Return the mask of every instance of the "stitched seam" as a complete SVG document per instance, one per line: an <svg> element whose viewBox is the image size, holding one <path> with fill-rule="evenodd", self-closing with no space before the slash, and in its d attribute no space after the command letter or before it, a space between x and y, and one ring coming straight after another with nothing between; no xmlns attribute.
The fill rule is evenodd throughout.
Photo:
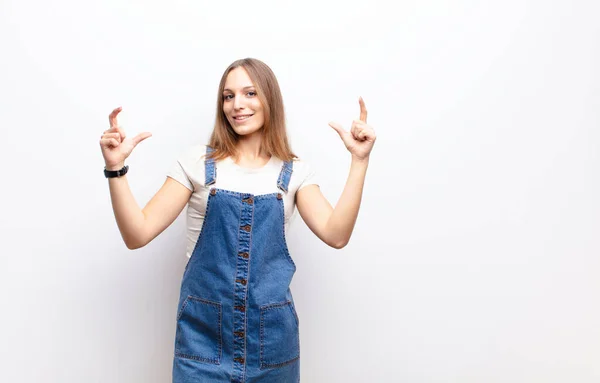
<svg viewBox="0 0 600 383"><path fill-rule="evenodd" d="M222 304L218 302L214 302L209 300L194 296L188 295L181 308L178 314L177 321L179 321L181 317L188 302L192 300L208 305L213 306L218 309L218 316L217 327L218 331L217 348L217 352L218 356L215 358L210 358L196 355L188 354L177 351L175 352L175 356L187 359L190 359L215 364L219 364L222 357ZM181 331L178 331L179 336L177 339L177 344L179 344L181 335Z"/></svg>
<svg viewBox="0 0 600 383"><path fill-rule="evenodd" d="M284 254L286 257L291 263L294 268L294 272L297 268L295 263L293 260L289 251L289 248L287 244L285 228L285 209L284 200L283 198L280 200L278 200L280 207L281 205L282 226L281 225L282 230L281 235L282 235L283 245Z"/></svg>
<svg viewBox="0 0 600 383"><path fill-rule="evenodd" d="M180 353L175 353L176 357L198 361L208 363L219 365L221 360L217 359L213 359L196 356L195 355L191 355Z"/></svg>
<svg viewBox="0 0 600 383"><path fill-rule="evenodd" d="M242 201L240 201L240 207L238 217L237 234L235 260L236 270L234 275L232 284L233 288L233 299L232 314L232 318L234 318L236 314L235 306L236 292L235 294L236 286L236 281L238 272L238 268L240 247L240 237L241 223L243 212L243 208L244 206ZM235 371L235 365L236 361L232 359L232 371ZM247 310L245 310L244 315L245 321L247 317ZM244 376L244 370L241 373L243 382ZM228 194L232 194L225 190L221 191ZM245 305L245 299L244 301L244 307Z"/></svg>
<svg viewBox="0 0 600 383"><path fill-rule="evenodd" d="M206 147L205 160L205 169L207 169L207 165L211 167L210 168L211 180L208 179L208 175L209 173L205 171L205 186L208 186L215 183L216 181L216 164L213 158L209 159L206 157L215 150L208 146Z"/></svg>
<svg viewBox="0 0 600 383"><path fill-rule="evenodd" d="M219 193L223 193L231 195L238 197L242 197L246 195L252 195L254 199L262 199L269 198L275 196L277 196L278 192L263 194L254 195L250 193L242 192L238 192L224 189L216 188L212 188L215 190Z"/></svg>
<svg viewBox="0 0 600 383"><path fill-rule="evenodd" d="M261 364L261 368L274 368L283 366L291 363L299 359L299 355L295 357L294 358L287 361L275 364L269 364L265 363Z"/></svg>
<svg viewBox="0 0 600 383"><path fill-rule="evenodd" d="M276 303L260 306L260 369L280 367L291 363L300 358L299 349L299 343L296 349L297 355L288 360L282 362L276 363L272 363L268 361L265 361L264 352L264 326L265 318L267 311L273 309L277 308L281 308L284 306L291 306L292 302L287 300L286 302Z"/></svg>
<svg viewBox="0 0 600 383"><path fill-rule="evenodd" d="M248 248L249 257L247 261L248 266L247 267L247 277L246 275L247 283L247 287L245 290L245 302L248 302L248 297L250 289L250 273L251 259L253 259L252 254L252 245L253 237L252 233L254 228L254 220L255 206L256 208L255 202L253 202L251 210L252 211L251 216L251 226L252 230L250 231L249 242L249 250ZM247 323L248 319L248 315L245 315L244 318L245 319L244 324L244 332L246 335L244 338L244 353L247 360L247 332L248 328ZM246 368L247 363L244 364L243 376L245 376ZM251 197L255 200L254 196Z"/></svg>
<svg viewBox="0 0 600 383"><path fill-rule="evenodd" d="M186 264L182 278L185 278L186 275L189 267L195 254L203 236L203 235L210 210L209 209L211 200L213 196L211 195L209 190L208 194L207 205L206 204L205 214L200 232L198 237L194 246L194 248L190 256L190 258Z"/></svg>
<svg viewBox="0 0 600 383"><path fill-rule="evenodd" d="M291 162L284 162L278 179L278 187L287 193L288 192L289 184L291 177L292 172L293 174L293 163ZM284 183L285 173L288 173L288 177L285 183L285 186Z"/></svg>

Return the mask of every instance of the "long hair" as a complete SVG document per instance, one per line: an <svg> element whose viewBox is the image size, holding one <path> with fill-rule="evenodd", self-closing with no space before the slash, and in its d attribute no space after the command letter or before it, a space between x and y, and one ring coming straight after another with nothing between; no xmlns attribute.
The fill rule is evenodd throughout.
<svg viewBox="0 0 600 383"><path fill-rule="evenodd" d="M233 62L223 73L218 90L215 125L208 144L215 150L209 157L218 160L231 156L236 156L236 144L240 137L232 128L223 111L223 93L227 76L234 69L241 67L246 70L257 91L257 95L263 107L264 113L264 124L262 128L263 139L261 145L261 150L284 161L290 161L297 157L291 150L287 135L283 100L278 82L270 67L260 60L252 58L245 58Z"/></svg>

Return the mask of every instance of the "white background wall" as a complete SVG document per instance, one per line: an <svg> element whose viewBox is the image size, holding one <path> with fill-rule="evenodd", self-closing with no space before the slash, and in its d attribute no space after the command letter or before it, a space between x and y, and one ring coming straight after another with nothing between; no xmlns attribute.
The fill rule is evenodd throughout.
<svg viewBox="0 0 600 383"><path fill-rule="evenodd" d="M331 119L348 125L358 114L357 96L363 95L378 137L369 168L362 207L351 243L341 251L331 249L314 237L298 217L293 224L290 245L298 268L292 287L300 317L303 382L600 382L600 112L600 3L593 1L419 1L394 3L382 1L297 2L279 1L0 1L1 230L0 287L2 302L0 333L0 382L169 382L178 291L185 260L184 215L143 250L128 251L122 242L113 215L98 142L113 107L123 105L122 123L129 136L148 130L154 136L140 144L130 159L129 183L142 207L161 186L169 168L188 145L206 141L213 125L219 77L230 62L246 56L260 58L273 68L282 86L294 151L318 168L323 193L335 204L343 188L351 159L338 136L327 124Z"/></svg>

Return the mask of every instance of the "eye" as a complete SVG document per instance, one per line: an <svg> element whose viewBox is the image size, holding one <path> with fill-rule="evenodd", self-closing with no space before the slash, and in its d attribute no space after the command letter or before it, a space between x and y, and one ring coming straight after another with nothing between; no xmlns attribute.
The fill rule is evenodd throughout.
<svg viewBox="0 0 600 383"><path fill-rule="evenodd" d="M233 95L231 94L226 94L228 95L224 95L223 98L225 100L229 100L233 98Z"/></svg>
<svg viewBox="0 0 600 383"><path fill-rule="evenodd" d="M258 94L254 91L249 91L247 94L248 96L253 97L257 95Z"/></svg>

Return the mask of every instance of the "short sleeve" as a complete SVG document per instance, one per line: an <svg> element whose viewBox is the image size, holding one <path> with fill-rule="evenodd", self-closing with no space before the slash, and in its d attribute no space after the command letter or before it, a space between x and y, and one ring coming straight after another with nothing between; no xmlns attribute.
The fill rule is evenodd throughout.
<svg viewBox="0 0 600 383"><path fill-rule="evenodd" d="M311 185L315 185L319 186L318 180L315 168L309 164L303 161L298 161L294 166L295 170L293 171L299 173L299 182L298 190L300 190L306 186Z"/></svg>
<svg viewBox="0 0 600 383"><path fill-rule="evenodd" d="M171 168L169 172L168 171L167 176L177 181L190 190L194 191L192 183L189 176L186 174L184 166L180 158Z"/></svg>
<svg viewBox="0 0 600 383"><path fill-rule="evenodd" d="M203 183L204 174L203 161L202 156L206 153L206 149L204 145L196 145L191 147L182 154L173 165L167 174L167 176L177 181L193 192L195 191L195 186L198 182Z"/></svg>

